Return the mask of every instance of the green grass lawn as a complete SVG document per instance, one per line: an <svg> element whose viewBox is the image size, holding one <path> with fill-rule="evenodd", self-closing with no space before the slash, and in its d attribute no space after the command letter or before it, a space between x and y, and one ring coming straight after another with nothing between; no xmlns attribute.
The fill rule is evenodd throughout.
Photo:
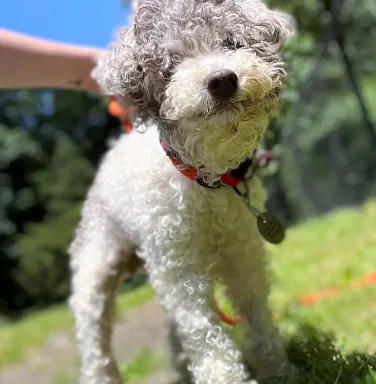
<svg viewBox="0 0 376 384"><path fill-rule="evenodd" d="M286 339L295 340L290 347L292 357L304 362L300 365L309 367L308 371L301 375L300 382L310 384L348 384L353 383L376 384L375 374L370 373L366 379L360 379L367 372L369 364L376 368L376 359L365 355L376 353L376 284L361 288L351 288L353 281L376 270L376 202L372 201L356 209L345 209L325 217L310 221L290 231L286 242L280 247L270 249L273 288L271 299L272 307L280 317L278 322ZM301 306L298 300L304 295L329 287L343 288L342 292L337 296L326 299L312 306ZM339 351L347 357L336 357Z"/></svg>
<svg viewBox="0 0 376 384"><path fill-rule="evenodd" d="M132 384L160 369L164 364L163 359L163 355L157 351L143 351L135 357L133 361L128 364L120 365L120 372L122 376L127 382Z"/></svg>
<svg viewBox="0 0 376 384"><path fill-rule="evenodd" d="M303 370L298 384L376 384L375 375L369 366L376 367L376 360L370 356L376 352L376 284L359 289L351 288L353 281L364 275L376 270L376 202L372 201L353 209L344 209L326 216L309 221L289 230L286 241L280 246L270 246L269 250L272 287L271 304L279 325L286 340L291 358ZM66 308L61 307L34 315L10 326L0 328L0 365L20 362L31 348L35 348L42 345L51 333L72 326L72 316ZM156 369L159 364L153 355L148 353L139 356L126 367L122 367L123 373L134 377L133 381ZM118 300L119 313L137 306L154 297L151 289L147 286L121 296ZM312 306L304 306L299 302L302 296L318 290L333 287L344 289L338 296L326 299Z"/></svg>
<svg viewBox="0 0 376 384"><path fill-rule="evenodd" d="M286 240L281 246L269 246L270 267L272 287L271 305L276 316L278 324L287 343L291 359L302 369L298 384L376 384L375 374L368 366L376 367L376 298L376 285L370 285L361 289L351 288L353 281L376 270L376 201L371 201L360 207L352 209L343 209L330 215L312 220L290 229ZM340 288L344 290L335 297L327 298L311 306L305 306L300 303L302 296L331 287ZM223 308L232 313L231 306L222 298L218 298ZM241 333L236 326L232 331L236 339L241 338Z"/></svg>
<svg viewBox="0 0 376 384"><path fill-rule="evenodd" d="M270 251L273 289L271 299L271 303L276 313L281 316L280 324L286 336L292 337L302 325L308 325L336 335L336 339L342 339L342 350L349 352L355 349L359 349L369 352L376 352L376 292L376 285L371 285L360 289L350 288L353 281L376 270L376 202L370 202L359 208L342 210L327 217L308 222L290 231L287 241L280 247L274 247ZM342 293L332 298L328 298L311 307L301 307L298 300L304 295L330 287L345 289Z"/></svg>

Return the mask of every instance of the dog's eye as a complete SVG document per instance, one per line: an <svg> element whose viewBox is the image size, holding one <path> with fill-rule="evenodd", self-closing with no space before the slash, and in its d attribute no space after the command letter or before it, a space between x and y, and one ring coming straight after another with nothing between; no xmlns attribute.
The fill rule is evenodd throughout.
<svg viewBox="0 0 376 384"><path fill-rule="evenodd" d="M171 71L167 70L162 72L162 76L166 79L170 79L172 74L171 75Z"/></svg>
<svg viewBox="0 0 376 384"><path fill-rule="evenodd" d="M234 41L231 39L225 39L223 43L226 48L232 50L236 50L244 47L244 45L239 42Z"/></svg>

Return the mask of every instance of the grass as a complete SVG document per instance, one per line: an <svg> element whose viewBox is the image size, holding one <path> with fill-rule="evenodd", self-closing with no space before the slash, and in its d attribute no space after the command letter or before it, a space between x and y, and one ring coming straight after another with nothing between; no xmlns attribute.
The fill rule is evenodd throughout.
<svg viewBox="0 0 376 384"><path fill-rule="evenodd" d="M360 207L344 209L323 217L309 221L289 230L286 241L280 246L269 246L269 252L272 289L270 302L278 324L287 343L290 358L301 370L298 384L376 384L376 356L376 284L361 288L352 288L353 281L376 270L376 201L371 201ZM332 286L344 290L335 297L328 298L311 306L302 305L300 300L303 296ZM230 304L218 293L218 300L226 311L234 314ZM241 329L237 327L230 329L236 340L242 340Z"/></svg>
<svg viewBox="0 0 376 384"><path fill-rule="evenodd" d="M376 384L375 378L376 376L376 357L368 356L361 353L352 353L345 356L332 338L312 328L307 327L298 340L290 342L288 349L290 359L300 370L298 384Z"/></svg>
<svg viewBox="0 0 376 384"><path fill-rule="evenodd" d="M144 350L139 353L130 361L119 365L120 374L125 382L131 384L135 384L145 378L162 368L166 359L164 355L164 351L152 350ZM51 384L70 384L74 382L77 372L71 372L63 371L58 372L52 380Z"/></svg>
<svg viewBox="0 0 376 384"><path fill-rule="evenodd" d="M65 372L59 372L55 377L52 382L51 384L68 384L72 382L72 379L70 375Z"/></svg>
<svg viewBox="0 0 376 384"><path fill-rule="evenodd" d="M287 240L280 246L269 248L271 279L272 283L271 304L284 337L288 344L288 351L291 359L301 370L299 384L376 384L376 358L372 357L376 350L376 285L368 286L361 289L351 289L352 282L364 275L376 270L376 201L371 201L360 207L344 209L326 216L309 221L289 230ZM20 361L30 349L42 345L50 333L72 326L72 317L66 308L62 307L29 317L20 322L0 329L0 365ZM161 367L161 360L154 352L146 351L139 355L126 366L121 367L122 374L126 376L131 383L150 374ZM119 298L117 308L122 313L143 303L153 297L153 293L147 285ZM300 300L303 295L333 286L345 290L337 296L326 299L311 306L302 305ZM241 333L237 327L231 330L237 338ZM229 304L220 299L227 311L231 308ZM64 378L59 378L62 384Z"/></svg>
<svg viewBox="0 0 376 384"><path fill-rule="evenodd" d="M290 357L302 370L298 384L376 384L376 321L376 285L359 288L351 288L353 281L376 270L376 202L372 201L356 209L345 209L325 217L308 222L290 231L287 241L281 247L270 249L273 288L271 298L271 305L279 317L278 323L285 339L290 340ZM344 289L338 296L328 298L312 306L303 306L298 302L302 296L327 287L334 287Z"/></svg>
<svg viewBox="0 0 376 384"><path fill-rule="evenodd" d="M0 328L0 366L20 363L32 351L44 345L50 335L73 327L73 317L71 311L65 306L60 306L28 316L22 320ZM144 303L153 297L153 293L150 287L147 285L136 289L130 293L119 296L117 300L117 313L121 314Z"/></svg>
<svg viewBox="0 0 376 384"><path fill-rule="evenodd" d="M287 241L280 247L274 247L270 250L273 287L271 298L271 304L274 310L280 317L280 325L285 336L291 338L296 334L300 327L306 325L321 329L324 332L335 333L337 339L342 341L341 349L345 352L350 352L356 349L374 353L376 349L376 285L365 287L361 289L349 289L353 281L376 270L376 203L372 201L356 209L345 209L325 217L308 222L290 231ZM299 303L299 298L314 291L329 287L338 287L346 290L336 297L330 298L310 307L302 307Z"/></svg>
<svg viewBox="0 0 376 384"><path fill-rule="evenodd" d="M123 379L128 383L132 384L142 379L156 371L161 368L164 364L164 356L156 351L150 351L146 350L137 355L131 362L120 367L120 371Z"/></svg>
<svg viewBox="0 0 376 384"><path fill-rule="evenodd" d="M125 294L119 297L116 308L117 314L121 316L123 314L130 309L135 308L141 305L154 298L154 293L152 289L147 285L145 285L139 288L138 288L130 293Z"/></svg>

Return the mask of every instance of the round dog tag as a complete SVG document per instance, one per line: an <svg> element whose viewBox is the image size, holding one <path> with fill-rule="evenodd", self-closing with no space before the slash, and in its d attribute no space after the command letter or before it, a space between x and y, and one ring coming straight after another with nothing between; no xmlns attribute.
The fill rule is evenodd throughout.
<svg viewBox="0 0 376 384"><path fill-rule="evenodd" d="M265 212L257 217L257 223L258 229L260 233L264 239L272 244L279 244L284 240L285 236L285 228L283 223L277 217L272 214L268 212Z"/></svg>

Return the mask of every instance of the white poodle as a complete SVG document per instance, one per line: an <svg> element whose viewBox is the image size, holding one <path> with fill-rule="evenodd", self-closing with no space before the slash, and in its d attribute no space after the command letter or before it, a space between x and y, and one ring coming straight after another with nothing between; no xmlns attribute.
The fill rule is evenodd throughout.
<svg viewBox="0 0 376 384"><path fill-rule="evenodd" d="M137 107L136 130L121 137L104 158L83 208L81 221L71 248L72 292L70 303L74 313L81 360L80 384L118 384L122 382L111 349L111 337L114 297L125 276L133 271L141 260L146 268L150 283L168 314L175 343L175 361L182 371L186 368L195 384L224 384L257 383L248 377L247 366L251 367L259 383L293 383L296 371L289 362L267 306L269 286L265 273L266 261L263 243L255 215L263 211L265 196L259 179L254 175L249 182L249 199L254 215L233 188L244 176L245 170L252 166L252 158L262 139L271 115L275 112L285 74L280 49L292 29L290 18L279 12L270 10L258 0L143 0L135 13L132 27L121 31L117 40L93 72L106 94L119 96L125 104L131 102ZM240 351L222 325L213 301L213 284L216 280L223 283L233 304L242 316L245 333L244 350Z"/></svg>

